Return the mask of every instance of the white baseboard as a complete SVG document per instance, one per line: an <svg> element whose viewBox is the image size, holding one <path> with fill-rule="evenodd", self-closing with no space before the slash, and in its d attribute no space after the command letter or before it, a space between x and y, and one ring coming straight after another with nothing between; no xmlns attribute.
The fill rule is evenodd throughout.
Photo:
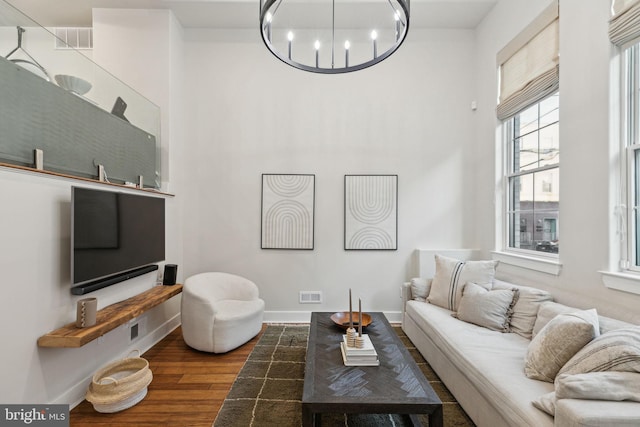
<svg viewBox="0 0 640 427"><path fill-rule="evenodd" d="M138 350L143 354L159 342L180 325L180 312L159 326L154 330L137 340L128 347L116 360L129 356L133 350ZM92 375L83 379L52 402L54 404L66 404L70 402L70 410L83 402L87 388L87 384L91 383Z"/></svg>

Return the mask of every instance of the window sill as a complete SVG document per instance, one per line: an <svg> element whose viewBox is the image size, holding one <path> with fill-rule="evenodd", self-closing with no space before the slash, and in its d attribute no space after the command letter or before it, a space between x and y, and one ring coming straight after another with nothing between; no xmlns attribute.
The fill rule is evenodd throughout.
<svg viewBox="0 0 640 427"><path fill-rule="evenodd" d="M636 294L640 294L640 275L635 274L607 271L599 271L602 275L603 282L606 287L612 289Z"/></svg>
<svg viewBox="0 0 640 427"><path fill-rule="evenodd" d="M563 265L556 259L543 259L535 257L498 251L492 251L492 258L506 264L541 272L552 275L558 276L560 273Z"/></svg>

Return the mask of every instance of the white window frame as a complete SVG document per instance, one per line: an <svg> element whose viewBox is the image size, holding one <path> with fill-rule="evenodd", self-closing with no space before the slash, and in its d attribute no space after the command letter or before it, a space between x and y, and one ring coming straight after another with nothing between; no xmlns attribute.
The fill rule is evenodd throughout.
<svg viewBox="0 0 640 427"><path fill-rule="evenodd" d="M619 121L619 136L617 140L620 162L617 170L611 173L619 177L619 200L615 211L616 217L616 223L615 232L618 238L613 241L619 242L619 249L612 248L612 264L617 261L617 266L612 265L610 271L601 271L603 282L606 287L636 294L640 294L640 266L633 261L637 259L636 246L636 225L634 219L634 191L638 191L634 182L636 173L640 179L640 168L635 171L634 158L640 151L640 37L622 45L618 48L619 84L619 115L612 118ZM635 47L635 69L630 70L629 65L628 49ZM631 103L628 94L632 89L631 96ZM632 124L630 117L634 118Z"/></svg>
<svg viewBox="0 0 640 427"><path fill-rule="evenodd" d="M502 137L500 143L502 147L502 171L501 175L502 185L502 208L499 216L502 220L501 235L498 241L499 250L492 253L493 258L505 263L554 275L559 275L562 267L559 254L529 249L524 249L510 246L510 215L512 211L511 200L510 178L521 176L521 172L512 171L513 157L513 122L514 116L502 121ZM525 171L528 174L553 169L560 170L560 163ZM542 103L547 97L532 105ZM555 96L557 92L550 95Z"/></svg>
<svg viewBox="0 0 640 427"><path fill-rule="evenodd" d="M640 104L640 37L622 46L621 53L621 76L620 80L621 88L621 136L620 140L621 166L621 188L623 204L619 212L625 216L621 219L627 226L621 231L623 240L627 244L621 245L620 266L623 271L634 273L640 273L640 263L635 262L638 258L636 232L636 221L634 221L638 207L636 203L640 202L635 200L640 186L635 184L640 176L640 168L636 168L634 159L640 154L640 119L638 115ZM629 55L634 55L633 64L629 62Z"/></svg>
<svg viewBox="0 0 640 427"><path fill-rule="evenodd" d="M514 133L513 124L515 115L503 121L503 142L506 146L505 152L504 173L505 186L504 197L504 220L505 230L503 244L503 250L509 252L519 253L527 256L544 258L559 259L559 254L520 248L510 246L511 233L510 226L510 214L512 214L510 181L514 178L554 169L560 171L560 162L523 171L513 171L512 167L514 159L513 144ZM546 97L527 108L541 103L549 97ZM538 131L542 128L535 128ZM554 94L549 96L556 96Z"/></svg>

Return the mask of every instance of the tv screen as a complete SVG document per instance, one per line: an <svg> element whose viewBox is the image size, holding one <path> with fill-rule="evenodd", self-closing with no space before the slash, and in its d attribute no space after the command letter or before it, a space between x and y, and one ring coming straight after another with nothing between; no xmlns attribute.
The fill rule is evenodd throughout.
<svg viewBox="0 0 640 427"><path fill-rule="evenodd" d="M72 216L71 237L72 249L71 260L72 282L74 287L90 282L96 286L93 290L101 288L100 281L109 282L106 286L133 277L126 273L165 260L165 198L76 187L72 187ZM77 290L72 289L72 293L86 293ZM122 280L114 280L114 276L118 276Z"/></svg>

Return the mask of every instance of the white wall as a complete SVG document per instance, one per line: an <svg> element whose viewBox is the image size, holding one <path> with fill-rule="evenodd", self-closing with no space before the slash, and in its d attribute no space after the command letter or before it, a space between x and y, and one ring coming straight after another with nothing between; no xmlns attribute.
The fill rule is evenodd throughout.
<svg viewBox="0 0 640 427"><path fill-rule="evenodd" d="M183 191L185 211L185 276L204 271L224 271L244 275L257 283L266 302L267 320L308 320L308 311L346 309L349 286L355 298L362 297L364 309L398 313L400 309L399 287L414 271L412 253L415 248L457 248L472 245L477 211L474 199L476 170L474 115L469 106L474 97L474 32L467 30L428 31L412 30L402 47L384 62L366 70L344 75L321 75L295 70L273 57L263 45L257 31L187 30L185 62L188 102L188 149L185 154L187 188ZM261 173L310 173L316 175L315 247L314 251L260 250ZM344 174L399 174L399 231L397 251L344 251L343 246ZM323 305L299 305L299 290L323 291Z"/></svg>
<svg viewBox="0 0 640 427"><path fill-rule="evenodd" d="M613 218L615 194L610 194L610 168L614 161L610 156L611 147L615 147L618 142L609 138L611 114L610 85L615 79L610 70L613 49L608 40L609 0L593 0L588 7L581 0L561 0L560 5L560 139L561 148L560 189L561 204L559 228L561 236L560 252L561 272L556 276L502 264L498 268L499 276L519 282L548 286L563 303L581 300L579 305L600 307L609 314L615 314L617 306L637 311L640 296L606 288L598 271L609 269L609 228ZM500 136L495 116L497 81L495 56L497 52L549 4L549 0L503 0L498 3L478 29L476 50L479 105L477 133L478 159L487 166L477 169L479 215L477 226L477 240L481 247L501 249L495 237L499 232L494 225L501 208L499 198L493 205L494 190L501 185L494 173L496 163L500 166Z"/></svg>
<svg viewBox="0 0 640 427"><path fill-rule="evenodd" d="M0 368L0 402L8 403L46 402L76 404L82 400L91 376L102 365L125 356L133 349L146 350L179 324L179 296L135 319L139 324L140 337L130 343L129 325L124 325L81 348L64 349L39 348L36 343L39 336L75 320L75 302L82 297L70 295L70 205L72 184L106 189L99 185L0 168L0 268L5 295L0 301L0 321L4 326L0 340L4 343L3 362ZM181 108L182 35L174 18L169 13L160 19L135 24L142 31L154 25L155 34L161 34L165 43L158 47L154 40L145 40L148 46L138 43L135 48L142 50L153 48L156 62L161 71L154 80L138 86L138 90L163 108L165 128L162 135L163 150L171 151L171 160L166 169L179 171L182 158L178 142L182 141L182 124L176 124ZM178 280L182 282L182 205L179 196L166 198L166 262L178 264ZM156 283L158 271L88 294L98 298L99 309L149 289ZM107 69L113 64L104 58L111 57L113 63L122 63L122 56L110 56L106 49L120 50L119 46L102 46L95 49ZM164 185L179 195L180 175L177 171Z"/></svg>
<svg viewBox="0 0 640 427"><path fill-rule="evenodd" d="M37 346L37 339L48 332L75 320L75 302L83 296L73 296L70 292L70 212L71 186L84 184L68 180L38 176L34 174L0 169L0 193L5 201L0 207L0 227L1 245L0 268L3 273L5 297L0 300L0 320L4 326L2 334L5 350L0 371L3 380L0 386L0 400L9 403L41 402L76 403L85 393L88 379L99 366L126 355L133 348L145 350L164 335L179 322L178 309L174 301L152 310L144 318L144 328L139 339L130 343L128 325L124 325L105 335L103 339L92 342L81 348L73 349L41 348ZM98 297L98 309L148 289L156 283L156 271L87 295ZM174 211L175 201L167 198L167 212ZM167 238L168 256L172 253L171 240Z"/></svg>

